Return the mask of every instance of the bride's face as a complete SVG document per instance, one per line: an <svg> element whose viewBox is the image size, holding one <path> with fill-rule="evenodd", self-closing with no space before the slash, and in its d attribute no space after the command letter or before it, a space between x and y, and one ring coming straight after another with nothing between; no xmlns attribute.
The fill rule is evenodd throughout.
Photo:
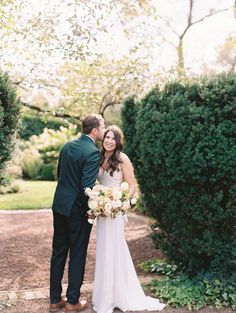
<svg viewBox="0 0 236 313"><path fill-rule="evenodd" d="M116 148L116 143L115 139L114 134L112 131L108 131L106 135L105 136L103 143L103 146L105 150L109 152L113 152Z"/></svg>

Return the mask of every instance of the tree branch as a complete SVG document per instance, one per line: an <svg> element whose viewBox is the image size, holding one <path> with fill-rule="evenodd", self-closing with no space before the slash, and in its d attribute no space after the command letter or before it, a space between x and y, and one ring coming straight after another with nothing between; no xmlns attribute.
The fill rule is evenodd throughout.
<svg viewBox="0 0 236 313"><path fill-rule="evenodd" d="M112 105L119 104L120 103L120 99L117 99L117 97L112 101L110 101L106 103L106 104L99 113L100 114L103 116L104 116L105 110L110 106L114 106Z"/></svg>
<svg viewBox="0 0 236 313"><path fill-rule="evenodd" d="M24 106L30 109L31 110L39 112L39 113L48 114L51 116L59 118L64 118L73 120L75 122L76 119L79 123L81 120L81 116L72 115L68 113L62 113L55 111L45 110L37 106L29 104L25 102L21 102L23 106Z"/></svg>
<svg viewBox="0 0 236 313"><path fill-rule="evenodd" d="M174 28L166 17L162 17L161 15L157 15L157 17L163 20L166 24L178 38L179 36L180 35L176 32L175 28Z"/></svg>
<svg viewBox="0 0 236 313"><path fill-rule="evenodd" d="M192 22L189 24L187 26L183 33L181 35L182 39L183 38L188 29L194 25L196 25L196 24L201 22L210 17L212 17L212 16L222 12L227 11L230 9L228 8L226 9L224 9L212 11L208 14L201 18L193 22ZM190 14L189 15L193 13L191 11ZM190 9L191 10L191 6Z"/></svg>

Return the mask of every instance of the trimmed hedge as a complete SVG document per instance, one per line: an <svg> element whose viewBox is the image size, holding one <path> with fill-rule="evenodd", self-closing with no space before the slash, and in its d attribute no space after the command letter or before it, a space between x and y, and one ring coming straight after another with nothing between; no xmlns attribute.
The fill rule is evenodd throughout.
<svg viewBox="0 0 236 313"><path fill-rule="evenodd" d="M236 257L236 97L236 76L233 72L207 77L203 77L190 80L169 82L162 91L158 87L153 90L142 100L135 124L137 131L136 135L132 137L132 142L139 142L136 153L139 157L139 164L136 168L136 173L146 206L151 214L157 221L153 236L157 246L162 248L170 259L182 266L191 273L204 269L220 269L227 272L236 270L234 264Z"/></svg>
<svg viewBox="0 0 236 313"><path fill-rule="evenodd" d="M136 119L139 107L139 105L136 101L134 97L128 97L124 102L121 111L121 122L123 131L125 138L124 150L127 155L132 159L132 162L138 166L138 161L137 148L139 144L138 139L136 136L137 131L136 126ZM134 141L133 138L137 138Z"/></svg>
<svg viewBox="0 0 236 313"><path fill-rule="evenodd" d="M11 160L11 156L14 146L14 141L16 134L17 129L19 125L19 119L21 103L19 98L17 96L16 89L12 84L7 74L0 72L0 185L7 183L6 182L6 178L4 170L7 161Z"/></svg>

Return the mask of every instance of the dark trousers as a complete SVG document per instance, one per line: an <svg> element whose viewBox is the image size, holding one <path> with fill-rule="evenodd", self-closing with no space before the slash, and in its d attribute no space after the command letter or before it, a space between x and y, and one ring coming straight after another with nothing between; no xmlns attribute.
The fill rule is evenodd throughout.
<svg viewBox="0 0 236 313"><path fill-rule="evenodd" d="M61 300L62 286L61 282L63 277L66 260L69 252L68 286L66 295L68 303L75 304L79 301L80 293L80 289L83 281L87 251L88 244L92 225L87 222L87 218L79 206L75 204L72 209L70 216L65 216L53 211L53 219L54 231L52 251L50 275L50 300L52 304L57 303Z"/></svg>

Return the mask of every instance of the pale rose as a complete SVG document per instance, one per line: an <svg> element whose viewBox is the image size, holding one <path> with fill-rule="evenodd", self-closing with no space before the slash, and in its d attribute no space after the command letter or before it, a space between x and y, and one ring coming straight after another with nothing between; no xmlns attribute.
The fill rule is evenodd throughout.
<svg viewBox="0 0 236 313"><path fill-rule="evenodd" d="M117 201L115 200L113 200L111 204L112 206L112 208L116 209L117 207Z"/></svg>
<svg viewBox="0 0 236 313"><path fill-rule="evenodd" d="M131 205L135 205L137 203L137 199L135 198L133 198L130 200L131 204Z"/></svg>
<svg viewBox="0 0 236 313"><path fill-rule="evenodd" d="M100 189L102 193L103 192L107 192L105 191L109 188L108 187L101 185L100 187L102 188Z"/></svg>
<svg viewBox="0 0 236 313"><path fill-rule="evenodd" d="M100 191L101 189L101 185L95 185L93 188L94 191Z"/></svg>
<svg viewBox="0 0 236 313"><path fill-rule="evenodd" d="M129 184L126 182L122 182L120 186L121 190L124 191L129 189Z"/></svg>
<svg viewBox="0 0 236 313"><path fill-rule="evenodd" d="M96 209L98 205L97 201L93 200L91 201L89 201L88 206L91 210L92 210Z"/></svg>
<svg viewBox="0 0 236 313"><path fill-rule="evenodd" d="M119 200L113 200L111 204L113 205L111 206L115 209L118 208L122 206L122 202Z"/></svg>
<svg viewBox="0 0 236 313"><path fill-rule="evenodd" d="M122 206L122 202L120 200L116 200L116 207L118 208Z"/></svg>
<svg viewBox="0 0 236 313"><path fill-rule="evenodd" d="M99 195L99 191L94 191L93 189L93 195L94 197L98 197Z"/></svg>
<svg viewBox="0 0 236 313"><path fill-rule="evenodd" d="M103 200L99 200L98 204L99 206L103 206L104 205L104 201Z"/></svg>
<svg viewBox="0 0 236 313"><path fill-rule="evenodd" d="M112 207L111 203L106 203L104 207L104 210L108 211L109 210L110 211Z"/></svg>
<svg viewBox="0 0 236 313"><path fill-rule="evenodd" d="M112 193L114 201L115 200L119 200L122 196L122 192L119 190L115 188L113 188Z"/></svg>
<svg viewBox="0 0 236 313"><path fill-rule="evenodd" d="M105 197L103 201L105 202L103 203L110 203L111 202L110 198L106 197Z"/></svg>
<svg viewBox="0 0 236 313"><path fill-rule="evenodd" d="M130 202L128 201L124 201L123 204L122 209L124 210L128 210L130 207Z"/></svg>

